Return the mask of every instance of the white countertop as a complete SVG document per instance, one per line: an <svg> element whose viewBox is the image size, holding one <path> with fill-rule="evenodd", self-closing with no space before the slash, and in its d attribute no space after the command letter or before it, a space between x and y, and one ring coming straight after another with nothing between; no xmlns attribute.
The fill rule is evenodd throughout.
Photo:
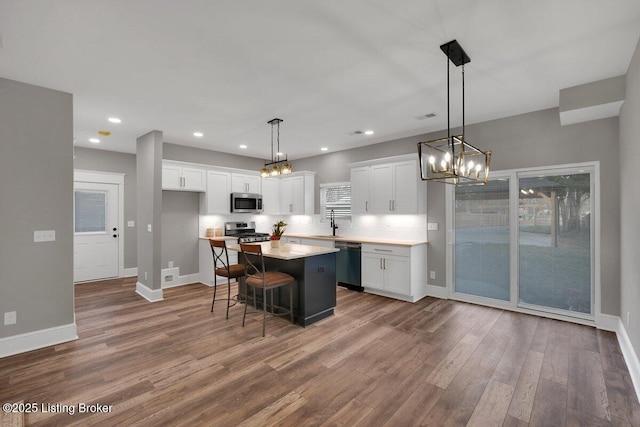
<svg viewBox="0 0 640 427"><path fill-rule="evenodd" d="M288 237L314 239L336 241L342 241L377 244L385 244L401 246L413 246L427 244L427 240L406 240L388 239L378 238L358 237L342 236L320 235L315 235L292 233L285 233L283 237Z"/></svg>
<svg viewBox="0 0 640 427"><path fill-rule="evenodd" d="M332 253L339 252L339 249L323 247L304 245L285 243L281 242L279 248L272 248L270 241L258 243L262 246L263 255L267 257L285 260L290 260ZM227 249L240 252L240 244L227 244Z"/></svg>

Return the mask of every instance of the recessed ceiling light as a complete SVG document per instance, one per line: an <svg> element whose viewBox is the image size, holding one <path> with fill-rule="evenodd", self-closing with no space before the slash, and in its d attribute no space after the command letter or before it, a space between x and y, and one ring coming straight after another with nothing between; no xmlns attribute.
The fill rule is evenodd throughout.
<svg viewBox="0 0 640 427"><path fill-rule="evenodd" d="M100 140L96 138L91 138L88 140L92 143L96 143L94 144L100 143Z"/></svg>
<svg viewBox="0 0 640 427"><path fill-rule="evenodd" d="M238 146L240 147L238 148L243 149L247 149L247 145L243 144L242 144Z"/></svg>
<svg viewBox="0 0 640 427"><path fill-rule="evenodd" d="M372 130L368 130L364 132L366 136L367 135L373 135L374 133L374 131Z"/></svg>
<svg viewBox="0 0 640 427"><path fill-rule="evenodd" d="M203 137L203 133L201 132L197 132L197 131L193 133L193 136L198 137L198 138Z"/></svg>
<svg viewBox="0 0 640 427"><path fill-rule="evenodd" d="M327 147L323 147L322 146L321 151L328 151L328 148Z"/></svg>
<svg viewBox="0 0 640 427"><path fill-rule="evenodd" d="M109 122L114 123L121 123L121 119L120 119L116 117L109 117L108 120Z"/></svg>
<svg viewBox="0 0 640 427"><path fill-rule="evenodd" d="M278 156L282 156L285 154L281 152L277 152L276 155Z"/></svg>

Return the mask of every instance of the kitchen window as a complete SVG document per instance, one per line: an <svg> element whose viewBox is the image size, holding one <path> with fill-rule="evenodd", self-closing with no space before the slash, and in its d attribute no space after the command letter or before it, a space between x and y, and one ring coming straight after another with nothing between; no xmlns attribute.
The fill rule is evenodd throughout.
<svg viewBox="0 0 640 427"><path fill-rule="evenodd" d="M351 186L350 182L341 182L337 183L328 183L320 185L321 222L329 221L332 209L338 222L351 222Z"/></svg>

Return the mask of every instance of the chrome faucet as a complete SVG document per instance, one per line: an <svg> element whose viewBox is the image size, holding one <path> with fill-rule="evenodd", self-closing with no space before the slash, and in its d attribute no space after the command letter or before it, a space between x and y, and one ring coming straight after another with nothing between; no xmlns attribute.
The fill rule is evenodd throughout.
<svg viewBox="0 0 640 427"><path fill-rule="evenodd" d="M335 238L336 234L336 229L339 228L336 222L335 217L335 213L333 209L330 212L330 225L332 229L332 234Z"/></svg>

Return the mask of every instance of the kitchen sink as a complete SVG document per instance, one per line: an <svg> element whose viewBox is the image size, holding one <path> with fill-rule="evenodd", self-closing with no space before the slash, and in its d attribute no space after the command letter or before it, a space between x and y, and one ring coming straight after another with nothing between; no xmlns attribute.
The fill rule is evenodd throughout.
<svg viewBox="0 0 640 427"><path fill-rule="evenodd" d="M320 234L316 235L311 235L310 237L327 238L337 238L342 236L336 235L336 236L325 234Z"/></svg>

